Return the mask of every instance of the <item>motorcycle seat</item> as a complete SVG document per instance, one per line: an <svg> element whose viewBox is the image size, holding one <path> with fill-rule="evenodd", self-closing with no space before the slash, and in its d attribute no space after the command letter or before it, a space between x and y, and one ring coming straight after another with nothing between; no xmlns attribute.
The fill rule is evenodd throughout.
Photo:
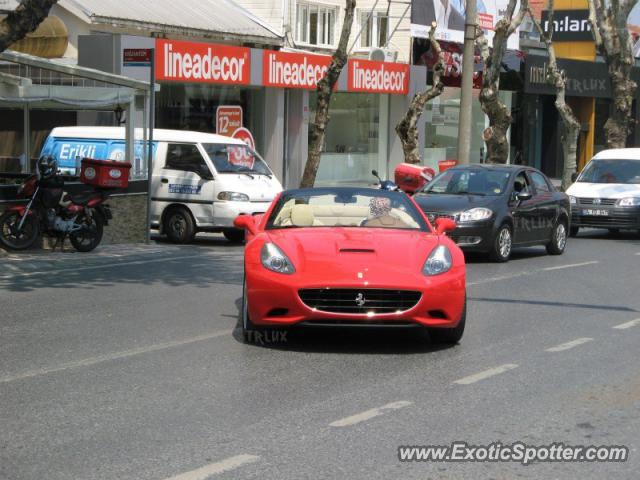
<svg viewBox="0 0 640 480"><path fill-rule="evenodd" d="M97 197L96 192L81 192L77 193L68 193L64 199L70 200L74 204L79 206L83 206L87 205L89 201Z"/></svg>

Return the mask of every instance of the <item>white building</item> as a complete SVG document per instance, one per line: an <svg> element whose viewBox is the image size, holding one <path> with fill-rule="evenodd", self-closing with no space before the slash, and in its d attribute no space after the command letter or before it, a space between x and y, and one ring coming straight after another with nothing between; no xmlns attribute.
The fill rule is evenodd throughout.
<svg viewBox="0 0 640 480"><path fill-rule="evenodd" d="M156 48L158 82L161 88L156 96L156 127L216 132L218 106L230 106L242 109L242 124L253 132L257 147L287 187L297 186L307 157L309 123L314 121L315 83L321 78L339 38L344 14L343 0L181 0L139 0L132 2L97 0L60 0L51 13L63 21L68 31L68 45L64 56L78 64L142 80L149 78L150 68L127 59L125 52L134 49ZM394 127L403 115L414 92L426 86L426 67L410 67L409 12L406 3L369 0L359 0L350 41L351 54L333 97L324 151L317 180L318 184L352 183L364 184L373 182L370 172L374 168L391 175L395 165L404 159ZM204 75L193 68L194 59L229 65L235 62L243 67L234 76ZM115 116L93 115L78 114L77 124L113 124ZM371 51L380 47L392 53L384 61L368 61Z"/></svg>

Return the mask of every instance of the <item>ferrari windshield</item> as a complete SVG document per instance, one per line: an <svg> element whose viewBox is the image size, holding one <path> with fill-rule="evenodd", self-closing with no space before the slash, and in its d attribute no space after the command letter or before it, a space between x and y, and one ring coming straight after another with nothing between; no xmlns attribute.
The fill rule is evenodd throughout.
<svg viewBox="0 0 640 480"><path fill-rule="evenodd" d="M640 160L604 159L591 160L577 180L578 182L593 183L639 184L640 184Z"/></svg>
<svg viewBox="0 0 640 480"><path fill-rule="evenodd" d="M255 151L244 145L224 144L210 144L204 143L203 146L206 152L213 163L218 173L245 173L271 176L272 173L264 162Z"/></svg>
<svg viewBox="0 0 640 480"><path fill-rule="evenodd" d="M438 176L424 188L423 192L434 194L470 194L488 196L497 196L502 194L506 189L510 173L504 170L499 170L475 168L469 168L463 169L458 168L447 170Z"/></svg>
<svg viewBox="0 0 640 480"><path fill-rule="evenodd" d="M267 229L274 229L304 227L351 227L419 230L428 231L427 225L420 213L404 193L361 188L319 188L315 189L294 190L283 193L268 220Z"/></svg>

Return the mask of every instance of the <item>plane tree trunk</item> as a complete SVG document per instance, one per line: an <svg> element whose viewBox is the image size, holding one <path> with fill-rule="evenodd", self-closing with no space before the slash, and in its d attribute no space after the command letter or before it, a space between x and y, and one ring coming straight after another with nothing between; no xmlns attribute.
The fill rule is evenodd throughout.
<svg viewBox="0 0 640 480"><path fill-rule="evenodd" d="M301 188L309 188L314 186L323 148L326 128L330 118L329 109L334 87L338 80L342 70L348 60L347 48L353 22L356 0L346 0L346 4L343 24L338 46L334 53L326 74L317 84L317 97L315 119L311 129L307 161L300 185Z"/></svg>
<svg viewBox="0 0 640 480"><path fill-rule="evenodd" d="M562 139L561 138L564 158L564 163L562 179L562 189L565 190L572 184L572 175L576 172L577 164L577 151L578 139L580 131L580 123L570 106L566 102L566 77L564 71L559 70L554 47L552 41L553 31L545 32L535 17L530 7L528 11L531 19L540 35L541 40L545 45L549 56L548 60L547 81L555 86L556 94L555 105L562 119L565 129ZM554 4L553 0L549 0L548 9L548 21L549 25L553 25Z"/></svg>
<svg viewBox="0 0 640 480"><path fill-rule="evenodd" d="M493 38L493 47L489 47L487 38L482 33L478 39L478 44L484 65L483 70L482 87L479 97L482 109L489 119L489 126L483 131L483 138L487 147L487 160L491 163L506 163L509 156L509 148L507 133L512 121L511 112L499 99L499 83L502 61L507 48L507 41L510 35L514 33L521 23L529 4L528 0L522 0L518 11L514 16L517 0L510 0L503 18L498 21L495 27L495 34Z"/></svg>
<svg viewBox="0 0 640 480"><path fill-rule="evenodd" d="M604 125L608 148L625 148L627 139L631 131L632 117L632 105L637 85L631 78L631 72L634 62L631 37L627 28L627 20L630 12L638 0L613 0L609 2L602 0L589 0L589 17L596 46L606 62L611 80L613 95L613 112Z"/></svg>
<svg viewBox="0 0 640 480"><path fill-rule="evenodd" d="M442 80L442 76L444 72L444 59L442 50L439 43L435 38L436 25L434 23L429 33L429 39L431 48L438 58L433 69L433 74L432 85L430 88L415 94L405 115L396 126L395 129L401 141L405 160L406 163L419 164L421 161L421 156L419 148L419 136L417 125L427 103L434 98L442 94L444 86Z"/></svg>

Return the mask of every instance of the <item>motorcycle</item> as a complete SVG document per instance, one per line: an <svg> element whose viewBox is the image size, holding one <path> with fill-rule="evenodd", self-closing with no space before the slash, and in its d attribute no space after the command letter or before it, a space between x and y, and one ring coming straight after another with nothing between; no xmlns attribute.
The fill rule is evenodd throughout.
<svg viewBox="0 0 640 480"><path fill-rule="evenodd" d="M379 183L379 187L381 190L394 191L400 191L400 188L393 181L389 180L382 180L379 175L377 171L378 170L372 170L372 175L376 177Z"/></svg>
<svg viewBox="0 0 640 480"><path fill-rule="evenodd" d="M28 204L11 204L0 217L0 244L12 250L23 250L32 246L42 233L57 238L56 247L59 243L62 249L65 238L69 237L71 243L75 249L81 252L90 252L98 246L102 238L104 227L112 217L110 207L104 204L111 191L94 188L90 191L74 194L64 193L64 180L57 168L57 162L51 157L43 157L38 164L39 175L33 175L27 178L19 188L18 198L29 198Z"/></svg>

